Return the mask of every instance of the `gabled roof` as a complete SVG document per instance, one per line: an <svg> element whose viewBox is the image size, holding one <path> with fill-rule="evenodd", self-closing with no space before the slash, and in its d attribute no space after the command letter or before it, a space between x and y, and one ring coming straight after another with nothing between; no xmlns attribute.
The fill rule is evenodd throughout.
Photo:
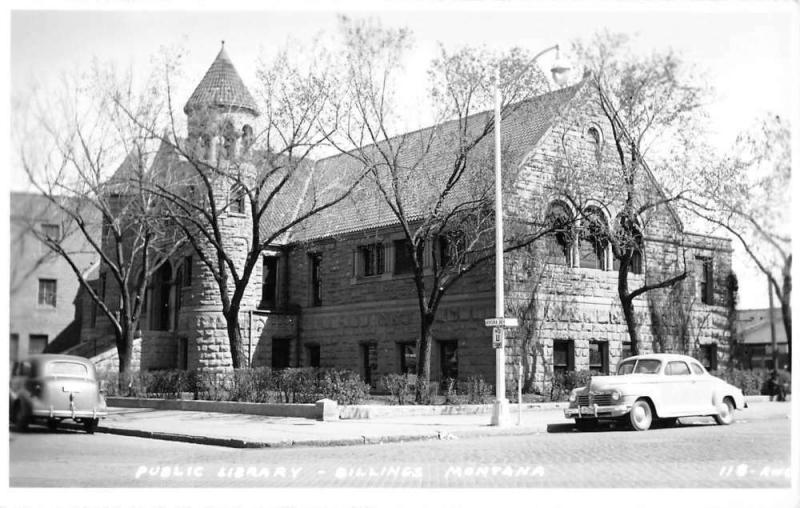
<svg viewBox="0 0 800 508"><path fill-rule="evenodd" d="M225 50L223 41L223 46L203 78L190 97L184 108L184 113L189 114L192 110L212 107L238 108L247 110L255 115L260 115L257 106L252 96L242 80Z"/></svg>
<svg viewBox="0 0 800 508"><path fill-rule="evenodd" d="M436 199L453 168L455 138L459 133L459 121L455 120L392 138L389 142L396 147L402 144L402 149L395 149L400 167L408 170L406 177L409 183L404 196L407 218L424 217L431 199ZM374 190L375 183L365 180L349 197L294 229L290 241L305 241L388 226L398 222L385 200ZM501 123L503 146L513 147L514 152L503 166L514 167L533 149L586 82L582 81L575 85L540 95L516 104ZM484 185L493 181L493 162L487 159L478 161L464 175L449 198L452 204L463 202L476 192L476 183ZM352 182L363 170L362 164L349 154L341 154L317 161L317 170L323 172L328 180L339 179ZM493 111L483 111L467 118L467 130L473 132L482 128ZM476 149L477 158L490 155L493 138L490 134ZM362 149L376 151L387 144L369 146Z"/></svg>

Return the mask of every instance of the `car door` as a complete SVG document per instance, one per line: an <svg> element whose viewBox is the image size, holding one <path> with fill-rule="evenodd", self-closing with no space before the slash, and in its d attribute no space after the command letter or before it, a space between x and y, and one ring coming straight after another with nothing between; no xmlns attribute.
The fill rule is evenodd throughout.
<svg viewBox="0 0 800 508"><path fill-rule="evenodd" d="M689 362L692 373L692 384L691 397L693 401L693 411L699 415L706 415L714 412L713 396L714 386L714 380L697 361L691 361Z"/></svg>
<svg viewBox="0 0 800 508"><path fill-rule="evenodd" d="M691 400L692 381L693 381L690 369L687 363L682 360L671 360L666 363L664 372L663 387L662 391L664 403L664 407L660 412L661 415L675 416L692 414L693 408L698 402Z"/></svg>

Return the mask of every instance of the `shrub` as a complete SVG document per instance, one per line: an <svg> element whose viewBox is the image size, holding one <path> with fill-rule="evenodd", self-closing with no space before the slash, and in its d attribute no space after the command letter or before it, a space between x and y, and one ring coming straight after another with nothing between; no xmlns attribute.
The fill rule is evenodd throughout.
<svg viewBox="0 0 800 508"><path fill-rule="evenodd" d="M356 404L364 400L369 393L370 387L368 384L362 382L359 375L349 371L343 370L327 370L322 373L319 383L320 394L326 398L334 400L343 405L352 404Z"/></svg>
<svg viewBox="0 0 800 508"><path fill-rule="evenodd" d="M320 390L318 381L319 377L317 369L308 368L288 368L273 372L273 385L284 403L306 403L313 402L319 399Z"/></svg>
<svg viewBox="0 0 800 508"><path fill-rule="evenodd" d="M563 401L567 400L570 393L573 389L588 384L590 378L592 374L589 370L582 370L578 371L568 371L564 373L553 374L550 393L550 401Z"/></svg>
<svg viewBox="0 0 800 508"><path fill-rule="evenodd" d="M445 398L444 403L451 405L458 405L466 403L466 397L458 393L458 389L457 380L454 378L446 378L442 380L441 385L445 392Z"/></svg>
<svg viewBox="0 0 800 508"><path fill-rule="evenodd" d="M414 402L414 396L416 392L416 376L411 374L390 374L382 376L380 381L380 385L389 392L393 399L396 399L397 404L402 405L409 404Z"/></svg>
<svg viewBox="0 0 800 508"><path fill-rule="evenodd" d="M459 382L459 393L466 395L467 403L472 404L485 404L491 402L494 397L494 386L486 382L482 376L471 376L464 380Z"/></svg>
<svg viewBox="0 0 800 508"><path fill-rule="evenodd" d="M325 371L309 368L293 368L274 371L266 367L238 369L231 371L199 371L169 370L130 372L121 376L116 372L105 371L98 374L98 378L104 382L107 396L146 397L172 398L183 392L192 392L197 400L260 402L310 403L325 397L335 400L341 404L355 404L365 399L369 392L370 386L364 383L357 374L343 370L331 370Z"/></svg>

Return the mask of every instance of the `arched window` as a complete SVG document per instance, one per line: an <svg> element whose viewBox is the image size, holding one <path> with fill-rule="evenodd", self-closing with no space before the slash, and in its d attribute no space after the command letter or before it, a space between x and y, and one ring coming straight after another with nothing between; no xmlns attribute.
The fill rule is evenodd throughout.
<svg viewBox="0 0 800 508"><path fill-rule="evenodd" d="M586 130L586 135L590 143L592 144L595 155L599 162L602 155L603 139L603 135L601 129L596 125L592 125Z"/></svg>
<svg viewBox="0 0 800 508"><path fill-rule="evenodd" d="M242 141L243 151L247 151L254 141L253 128L249 124L245 124L242 128Z"/></svg>
<svg viewBox="0 0 800 508"><path fill-rule="evenodd" d="M627 252L630 256L630 260L628 269L629 273L638 274L642 274L644 270L643 263L644 246L640 223L636 218L628 219L623 214L617 215L617 229L615 232L615 244L613 266L614 270L619 270L621 265L621 259Z"/></svg>
<svg viewBox="0 0 800 508"><path fill-rule="evenodd" d="M552 228L552 232L546 236L546 254L548 263L570 266L571 262L572 236L572 230L573 216L568 206L561 201L555 201L549 205L545 220L548 228Z"/></svg>
<svg viewBox="0 0 800 508"><path fill-rule="evenodd" d="M223 145L224 155L228 158L234 158L236 155L235 150L236 144L239 134L234 127L233 123L229 120L225 122L222 133L223 139Z"/></svg>
<svg viewBox="0 0 800 508"><path fill-rule="evenodd" d="M245 195L246 193L244 188L241 184L237 183L230 188L229 203L229 211L232 213L241 214L245 214Z"/></svg>
<svg viewBox="0 0 800 508"><path fill-rule="evenodd" d="M580 268L604 269L605 252L608 244L608 226L603 213L598 207L591 206L585 209L581 224L579 240L580 264Z"/></svg>

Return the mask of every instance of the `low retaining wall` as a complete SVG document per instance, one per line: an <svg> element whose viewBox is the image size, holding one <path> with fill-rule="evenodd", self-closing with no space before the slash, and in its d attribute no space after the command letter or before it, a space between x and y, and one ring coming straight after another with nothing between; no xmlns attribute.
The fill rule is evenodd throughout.
<svg viewBox="0 0 800 508"><path fill-rule="evenodd" d="M473 415L490 414L493 409L493 404L477 404L473 405L352 405L339 407L339 418L344 419L364 419L425 416L452 415ZM553 403L522 403L522 411L564 408L568 406L568 402L557 402ZM511 414L518 410L518 404L510 403L509 408Z"/></svg>
<svg viewBox="0 0 800 508"><path fill-rule="evenodd" d="M137 408L146 408L164 410L198 411L243 414L266 416L307 418L325 421L335 420L339 418L338 405L336 401L324 399L312 404L281 404L193 400L156 399L115 397L107 397L107 405L114 407Z"/></svg>

